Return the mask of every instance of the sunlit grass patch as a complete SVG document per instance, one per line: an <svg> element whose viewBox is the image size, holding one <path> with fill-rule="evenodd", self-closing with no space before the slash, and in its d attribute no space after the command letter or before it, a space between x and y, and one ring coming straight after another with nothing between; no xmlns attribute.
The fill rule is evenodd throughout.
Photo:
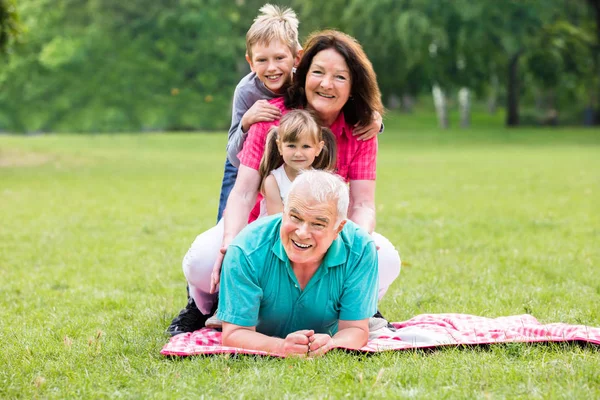
<svg viewBox="0 0 600 400"><path fill-rule="evenodd" d="M595 398L600 396L600 359L597 347L574 344L518 344L358 355L336 351L314 361L222 356L173 359L158 354L168 337L163 333L170 320L185 303L185 285L180 260L196 235L214 224L225 152L226 134L131 134L127 135L51 135L31 137L0 136L0 154L30 161L0 167L0 386L0 398L116 398L219 397L270 398L411 397L422 398ZM386 131L380 137L377 189L377 229L397 246L405 263L400 276L379 306L388 319L402 321L421 313L467 313L491 317L530 313L543 323L559 322L600 326L600 283L597 271L600 260L600 133L590 129L540 129L506 130L487 120L467 130L439 131L432 127L431 117L402 115L386 120Z"/></svg>

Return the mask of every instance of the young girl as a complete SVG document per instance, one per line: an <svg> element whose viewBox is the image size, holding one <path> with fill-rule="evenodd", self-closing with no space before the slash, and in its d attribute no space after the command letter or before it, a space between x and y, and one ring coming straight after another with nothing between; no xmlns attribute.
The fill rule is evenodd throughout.
<svg viewBox="0 0 600 400"><path fill-rule="evenodd" d="M291 183L301 170L312 168L333 171L336 165L336 143L334 135L329 129L320 127L309 112L305 110L292 110L282 117L280 125L271 129L267 136L265 150L259 169L261 180L261 191L264 197L261 202L260 216L276 214L283 211L283 201L287 196Z"/></svg>

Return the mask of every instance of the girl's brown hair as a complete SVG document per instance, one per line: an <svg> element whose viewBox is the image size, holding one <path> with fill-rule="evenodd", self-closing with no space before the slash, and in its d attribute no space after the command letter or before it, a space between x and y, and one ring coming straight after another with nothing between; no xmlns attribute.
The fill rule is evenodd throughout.
<svg viewBox="0 0 600 400"><path fill-rule="evenodd" d="M327 128L323 128L318 125L311 113L305 110L298 109L290 111L282 117L279 127L274 127L269 131L266 141L265 150L259 168L259 172L261 179L261 188L265 178L269 175L271 171L282 165L284 161L279 151L277 140L281 143L286 142L294 142L298 141L299 137L305 133L309 134L315 143L324 142L323 148L312 164L312 168L321 170L334 171L336 164L336 157L337 149L335 135Z"/></svg>

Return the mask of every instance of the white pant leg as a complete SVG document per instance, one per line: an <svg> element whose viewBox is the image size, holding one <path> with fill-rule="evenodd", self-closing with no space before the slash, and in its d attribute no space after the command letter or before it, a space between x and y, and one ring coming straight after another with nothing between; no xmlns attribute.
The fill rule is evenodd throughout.
<svg viewBox="0 0 600 400"><path fill-rule="evenodd" d="M217 294L210 294L210 287L212 270L222 243L224 228L223 218L215 226L197 236L184 258L182 264L183 271L189 285L190 296L193 298L199 310L205 315L209 314L217 298Z"/></svg>
<svg viewBox="0 0 600 400"><path fill-rule="evenodd" d="M379 248L378 252L379 286L378 299L380 300L385 294L392 283L398 276L400 272L401 264L399 253L388 239L381 235L373 231L372 237L376 244Z"/></svg>

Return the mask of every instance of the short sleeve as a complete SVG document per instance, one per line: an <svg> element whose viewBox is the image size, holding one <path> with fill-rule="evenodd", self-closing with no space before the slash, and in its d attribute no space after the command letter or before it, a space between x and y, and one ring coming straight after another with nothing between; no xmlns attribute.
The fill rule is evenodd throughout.
<svg viewBox="0 0 600 400"><path fill-rule="evenodd" d="M250 128L242 150L238 155L240 163L255 170L259 170L260 163L264 152L267 134L270 128L277 125L279 121L269 122L270 123L262 122L253 124Z"/></svg>
<svg viewBox="0 0 600 400"><path fill-rule="evenodd" d="M358 148L349 165L348 172L348 180L376 180L376 170L378 146L378 140L376 136L370 140L358 143Z"/></svg>
<svg viewBox="0 0 600 400"><path fill-rule="evenodd" d="M377 310L378 276L377 252L374 241L364 238L365 241L362 254L349 266L348 275L345 280L343 291L340 302L340 310L339 319L352 321L365 319L371 317Z"/></svg>
<svg viewBox="0 0 600 400"><path fill-rule="evenodd" d="M218 308L218 318L225 322L237 325L249 327L256 326L258 323L259 310L263 292L259 286L256 270L244 253L238 246L230 245L227 250L222 266Z"/></svg>

